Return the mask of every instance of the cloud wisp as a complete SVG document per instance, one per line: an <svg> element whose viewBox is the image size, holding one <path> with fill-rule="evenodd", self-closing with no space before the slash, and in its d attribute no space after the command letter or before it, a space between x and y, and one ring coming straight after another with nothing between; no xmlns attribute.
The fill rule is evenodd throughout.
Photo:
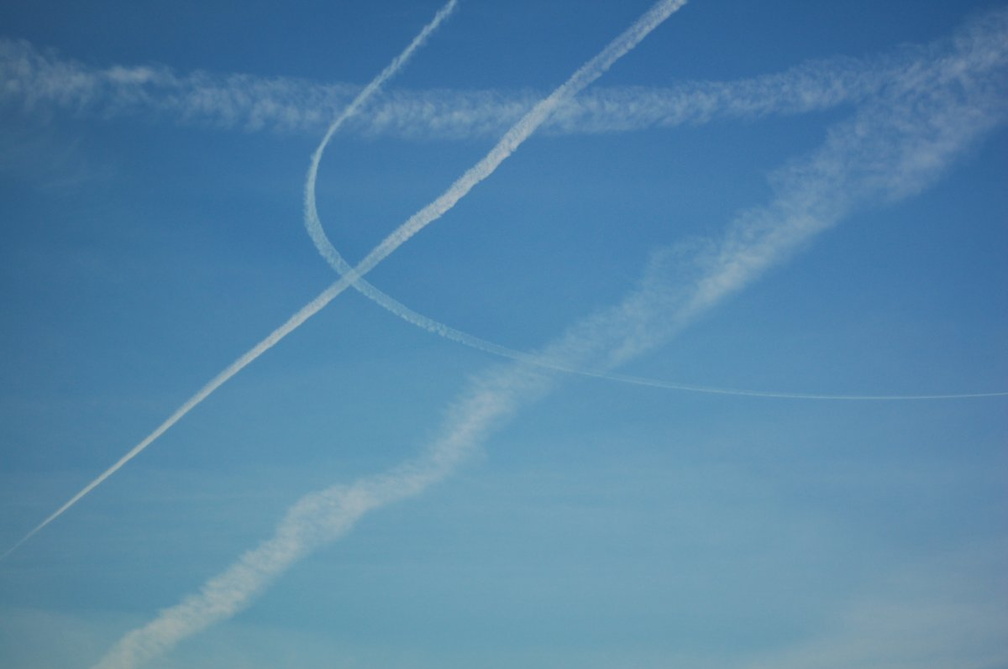
<svg viewBox="0 0 1008 669"><path fill-rule="evenodd" d="M110 119L136 116L183 124L257 132L264 130L286 133L320 133L361 96L372 97L373 92L351 84L316 84L302 79L202 72L179 74L164 66L133 66L91 67L19 40L0 39L0 105L40 119L63 113ZM913 63L929 56L926 48L908 49L872 59L836 58L810 62L781 72L737 81L683 82L670 87L596 88L562 104L543 125L542 131L557 134L610 133L702 123L717 119L800 114L859 103L883 90L892 79L902 77ZM420 140L498 137L544 96L536 91L468 90L438 90L422 91L393 90L348 117L343 132L370 137L383 136Z"/></svg>
<svg viewBox="0 0 1008 669"><path fill-rule="evenodd" d="M739 214L720 238L656 252L637 287L618 304L582 321L536 355L565 366L610 370L667 342L684 328L794 253L802 244L856 211L908 198L937 181L955 159L1008 117L1004 88L990 84L1004 77L1006 50L1000 33L975 29L956 42L963 48L942 58L934 70L893 85L888 92L860 109L852 119L834 125L822 147L775 174L775 196L769 204ZM368 512L418 494L451 474L483 440L521 407L546 395L555 384L556 376L520 362L496 368L473 381L452 406L438 434L417 458L382 473L308 494L290 508L272 536L178 604L163 611L150 623L125 635L94 669L127 669L172 649L181 640L241 611L278 576L309 552L344 535Z"/></svg>
<svg viewBox="0 0 1008 669"><path fill-rule="evenodd" d="M549 116L554 110L596 80L667 18L685 4L686 0L659 0L633 24L578 70L566 81L519 120L479 162L467 171L440 196L408 219L371 251L356 267L331 285L278 328L235 361L204 386L150 434L33 529L0 557L4 559L120 469L228 380L280 341L348 288L354 280L366 274L419 231L445 214L474 187L493 173ZM440 11L432 21L440 23L444 16ZM407 50L411 50L418 43L415 39Z"/></svg>
<svg viewBox="0 0 1008 669"><path fill-rule="evenodd" d="M362 277L353 278L353 268L331 242L324 229L317 209L316 184L321 160L334 135L377 89L378 85L370 85L330 126L312 156L304 187L304 221L306 229L319 253L337 273L350 278L353 288L396 316L426 331L484 352L547 369L619 382L677 391L764 398L830 401L905 401L967 399L1008 396L1008 392L889 395L885 394L846 394L804 393L716 387L675 383L668 381L565 366L556 361L513 349L457 329L418 312L384 292ZM881 58L874 74L884 73L890 86L906 89L909 94L924 94L950 65L964 68L974 85L990 78L992 74L983 60L970 60L968 52L975 38L997 44L998 33L989 34L978 29L978 21L959 33L956 40L937 43L926 49L913 50L917 60L907 60L901 69L894 68L890 58ZM709 104L711 108L741 109L751 105L752 94L743 90L720 89L720 105ZM798 81L788 88L790 94L809 100L819 99L822 91L797 77ZM763 98L763 109L785 107L791 103L789 99ZM869 104L879 96L877 91L862 104ZM840 87L848 91L852 86Z"/></svg>

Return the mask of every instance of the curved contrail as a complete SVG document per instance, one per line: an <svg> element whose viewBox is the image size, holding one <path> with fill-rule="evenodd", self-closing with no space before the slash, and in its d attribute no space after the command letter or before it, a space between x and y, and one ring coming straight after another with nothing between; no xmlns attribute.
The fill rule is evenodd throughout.
<svg viewBox="0 0 1008 669"><path fill-rule="evenodd" d="M728 388L685 384L662 380L573 367L536 355L510 348L457 329L418 312L395 299L355 272L353 268L331 242L324 229L317 209L316 186L320 162L333 136L363 105L398 68L395 61L353 100L330 125L312 156L306 178L304 192L304 223L307 231L319 253L340 276L348 280L353 288L394 315L413 325L447 339L484 352L551 370L611 381L684 392L763 398L828 401L906 401L968 399L1008 396L1007 392L895 395L806 393Z"/></svg>
<svg viewBox="0 0 1008 669"><path fill-rule="evenodd" d="M686 4L686 0L659 0L632 25L574 73L569 79L536 105L508 130L487 155L468 170L440 196L405 221L344 276L332 284L278 328L211 380L148 436L0 556L1 561L140 453L219 387L315 314L422 229L445 214L474 187L492 174L547 119L554 110L593 82L673 13ZM420 35L430 32L448 13L441 10ZM415 39L404 53L411 52L420 44ZM397 60L400 64L406 60L401 56ZM446 7L454 6L450 0Z"/></svg>

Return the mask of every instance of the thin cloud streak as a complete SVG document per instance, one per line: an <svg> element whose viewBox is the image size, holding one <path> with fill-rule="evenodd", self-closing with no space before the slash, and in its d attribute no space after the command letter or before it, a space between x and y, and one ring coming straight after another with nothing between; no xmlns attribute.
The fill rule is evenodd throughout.
<svg viewBox="0 0 1008 669"><path fill-rule="evenodd" d="M301 79L201 72L180 75L163 66L93 68L22 41L0 39L0 104L38 118L63 113L109 118L136 116L163 118L170 122L251 131L318 133L358 98L373 94L351 84L316 84ZM812 62L778 73L732 82L685 82L669 88L598 88L566 102L544 123L543 132L554 134L609 133L703 123L720 118L756 118L769 115L792 115L856 104L880 92L892 79L902 77L914 62L929 57L926 47L869 59L837 58ZM351 116L344 132L366 136L388 136L418 140L498 137L543 97L535 91L433 91L392 91Z"/></svg>
<svg viewBox="0 0 1008 669"><path fill-rule="evenodd" d="M317 176L321 160L333 136L378 88L379 84L369 86L330 126L313 155L306 179L304 194L305 226L316 248L330 266L342 276L350 278L355 289L396 316L422 329L480 351L552 370L624 383L685 392L780 399L835 401L907 401L986 398L1008 396L1008 392L895 395L803 393L701 386L571 367L529 353L516 350L462 331L417 312L382 291L364 278L353 279L352 267L334 246L326 234L318 213L316 195ZM904 62L900 71L893 68L888 59L883 59L878 70L884 73L890 88L901 88L919 94L923 92L920 88L934 85L932 78L941 76L941 70L961 68L984 79L989 76L983 58L970 60L966 45L990 39L974 24L959 32L951 47L940 50L937 44L928 49L915 50L918 60ZM753 96L747 92L721 89L720 102L709 106L733 109L748 108ZM818 100L821 94L797 77L794 85L788 86L790 93L806 100ZM786 106L790 100L763 99L764 109ZM994 30L994 45L998 33ZM942 60L951 58L951 64Z"/></svg>
<svg viewBox="0 0 1008 669"><path fill-rule="evenodd" d="M942 59L933 72L921 74L914 82L894 85L888 93L859 111L852 120L835 125L820 150L776 173L776 196L770 204L740 214L722 238L666 249L655 254L638 286L619 304L579 323L538 355L566 366L611 369L668 342L674 335L795 252L800 245L856 211L912 196L935 182L955 159L1008 117L1003 87L993 86L989 74L1005 69L1005 41L971 34L960 53ZM554 377L520 363L496 369L473 382L451 409L437 437L421 456L385 473L306 495L288 511L273 536L179 604L163 611L153 622L126 635L94 669L122 669L134 666L169 650L183 639L241 611L282 572L311 551L344 535L366 512L416 495L448 476L496 428L523 406L544 396L553 387Z"/></svg>
<svg viewBox="0 0 1008 669"><path fill-rule="evenodd" d="M660 0L630 27L572 75L568 80L540 102L506 133L484 158L466 172L439 197L411 217L388 236L346 275L335 282L276 330L219 374L202 388L153 432L4 553L0 558L4 559L140 453L219 387L319 311L349 287L351 282L366 274L419 231L445 214L474 187L493 173L549 116L552 111L593 82L675 11L685 4L686 0ZM445 14L439 12L432 22L440 23ZM407 50L413 49L416 39Z"/></svg>

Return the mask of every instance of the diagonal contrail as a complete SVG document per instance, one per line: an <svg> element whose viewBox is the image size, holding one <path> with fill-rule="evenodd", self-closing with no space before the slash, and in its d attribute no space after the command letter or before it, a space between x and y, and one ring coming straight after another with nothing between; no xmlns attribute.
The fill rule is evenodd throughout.
<svg viewBox="0 0 1008 669"><path fill-rule="evenodd" d="M290 507L272 536L215 577L206 582L199 592L184 598L178 605L162 610L155 620L124 635L93 669L131 669L166 652L185 639L242 610L279 575L312 550L347 533L360 518L372 510L418 494L450 475L480 441L518 409L548 391L551 379L520 364L499 368L473 381L449 411L438 435L421 456L377 475L365 477L349 485L337 485L308 494ZM595 316L543 351L543 355L576 365L589 362L609 347L622 344L646 324L645 312L632 306L654 292L646 287L631 294L624 303Z"/></svg>
<svg viewBox="0 0 1008 669"><path fill-rule="evenodd" d="M554 110L593 82L674 12L686 4L686 0L659 0L632 25L572 75L567 81L538 103L509 130L484 158L467 171L440 196L407 220L377 246L355 267L331 285L277 329L234 362L202 388L154 431L4 553L1 561L135 457L219 387L319 311L349 287L351 283L367 273L419 231L445 214L474 187L493 173L549 116ZM444 16L440 11L431 23L439 22ZM414 48L415 40L407 50Z"/></svg>
<svg viewBox="0 0 1008 669"><path fill-rule="evenodd" d="M24 537L0 556L2 561L38 532L61 515L150 445L219 387L312 316L338 295L341 290L334 291L335 284L300 310L284 324L221 372L189 399L166 420L132 449L34 528ZM402 68L415 52L456 8L459 0L448 0L402 52L373 80L359 94L330 128L330 135L337 130L344 120L356 112L367 99Z"/></svg>

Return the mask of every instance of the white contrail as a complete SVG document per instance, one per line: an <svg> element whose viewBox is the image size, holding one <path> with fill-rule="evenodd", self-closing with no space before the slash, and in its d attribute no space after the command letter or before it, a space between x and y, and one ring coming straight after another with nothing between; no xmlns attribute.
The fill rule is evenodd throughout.
<svg viewBox="0 0 1008 669"><path fill-rule="evenodd" d="M62 112L106 119L141 115L175 123L252 131L323 133L335 114L359 94L361 87L347 84L320 84L294 78L196 72L181 75L164 66L133 66L91 67L19 40L0 39L0 106L41 120ZM708 122L717 119L790 115L857 104L885 89L892 80L905 77L916 61L930 57L932 45L923 45L867 59L842 57L811 61L783 71L735 81L683 81L667 87L595 88L562 105L542 127L552 134L585 133L611 133ZM364 135L430 140L499 136L542 96L531 90L394 90L353 117L344 131ZM1003 9L978 16L976 22L1003 23Z"/></svg>
<svg viewBox="0 0 1008 669"><path fill-rule="evenodd" d="M247 131L322 132L338 110L344 110L361 88L347 84L316 84L299 79L199 72L180 75L163 66L93 68L44 52L21 40L0 39L0 103L38 119L61 111L107 119L135 115L153 116L177 123ZM869 60L842 58L814 61L774 74L730 82L683 82L670 87L599 88L567 102L543 125L552 133L610 133L705 122L718 118L750 118L776 114L799 114L858 102L878 92L921 54L905 49L896 54ZM431 91L393 91L355 116L346 129L362 135L423 139L456 139L499 136L542 97L533 91L441 90Z"/></svg>
<svg viewBox="0 0 1008 669"><path fill-rule="evenodd" d="M600 76L669 16L685 4L687 0L660 0L655 5L597 55L580 68L563 84L539 103L511 128L487 155L448 188L441 196L412 216L377 246L354 268L330 286L276 330L204 386L166 421L113 465L32 530L0 557L5 558L31 537L62 514L142 451L225 382L338 296L354 281L368 272L423 228L444 215L476 185L485 179L525 141L548 117L555 108L572 97ZM440 12L434 20L440 22L442 16Z"/></svg>
<svg viewBox="0 0 1008 669"><path fill-rule="evenodd" d="M834 125L825 144L810 156L777 173L777 195L769 205L740 214L721 239L685 250L673 249L656 254L639 286L617 305L582 322L536 356L570 368L589 367L607 371L662 344L721 301L759 277L769 266L782 261L801 243L862 207L904 199L929 186L955 159L1008 116L1005 87L991 86L992 78L982 73L1005 70L1005 43L974 42L955 57L946 58L932 73L919 73L916 83L898 82L887 95L860 110L852 120ZM522 406L543 396L551 387L551 376L521 364L501 368L476 381L452 408L439 435L421 457L381 474L309 494L291 507L271 537L177 605L162 611L154 621L125 635L99 663L95 669L129 669L173 648L179 641L243 610L276 577L310 551L345 534L366 512L417 494L446 477L496 427Z"/></svg>
<svg viewBox="0 0 1008 669"><path fill-rule="evenodd" d="M364 278L359 277L351 282L355 289L396 316L420 328L478 350L514 360L558 371L637 385L687 392L737 396L783 399L833 401L906 401L962 399L1008 396L1008 392L894 395L876 394L834 394L752 390L684 384L648 378L574 368L501 345L462 331L419 313L382 291ZM304 193L304 218L305 226L316 248L331 267L344 277L352 277L353 268L339 252L326 234L317 210L316 185L320 162L334 134L352 114L356 112L385 79L373 85L369 85L347 109L342 112L330 126L312 156L306 179ZM929 50L926 61L922 58L903 71L893 73L890 67L883 68L890 77L889 85L909 80L908 71L916 81L920 79L920 72L935 71L943 66ZM739 100L723 99L722 105L730 108L739 106Z"/></svg>
<svg viewBox="0 0 1008 669"><path fill-rule="evenodd" d="M661 0L598 54L575 72L567 81L538 103L513 126L504 135L485 157L468 170L441 195L414 215L387 237L344 277L349 282L368 272L403 243L426 226L446 213L474 187L492 174L549 116L555 109L573 97L607 71L617 60L628 52L675 11L686 4L686 0Z"/></svg>

